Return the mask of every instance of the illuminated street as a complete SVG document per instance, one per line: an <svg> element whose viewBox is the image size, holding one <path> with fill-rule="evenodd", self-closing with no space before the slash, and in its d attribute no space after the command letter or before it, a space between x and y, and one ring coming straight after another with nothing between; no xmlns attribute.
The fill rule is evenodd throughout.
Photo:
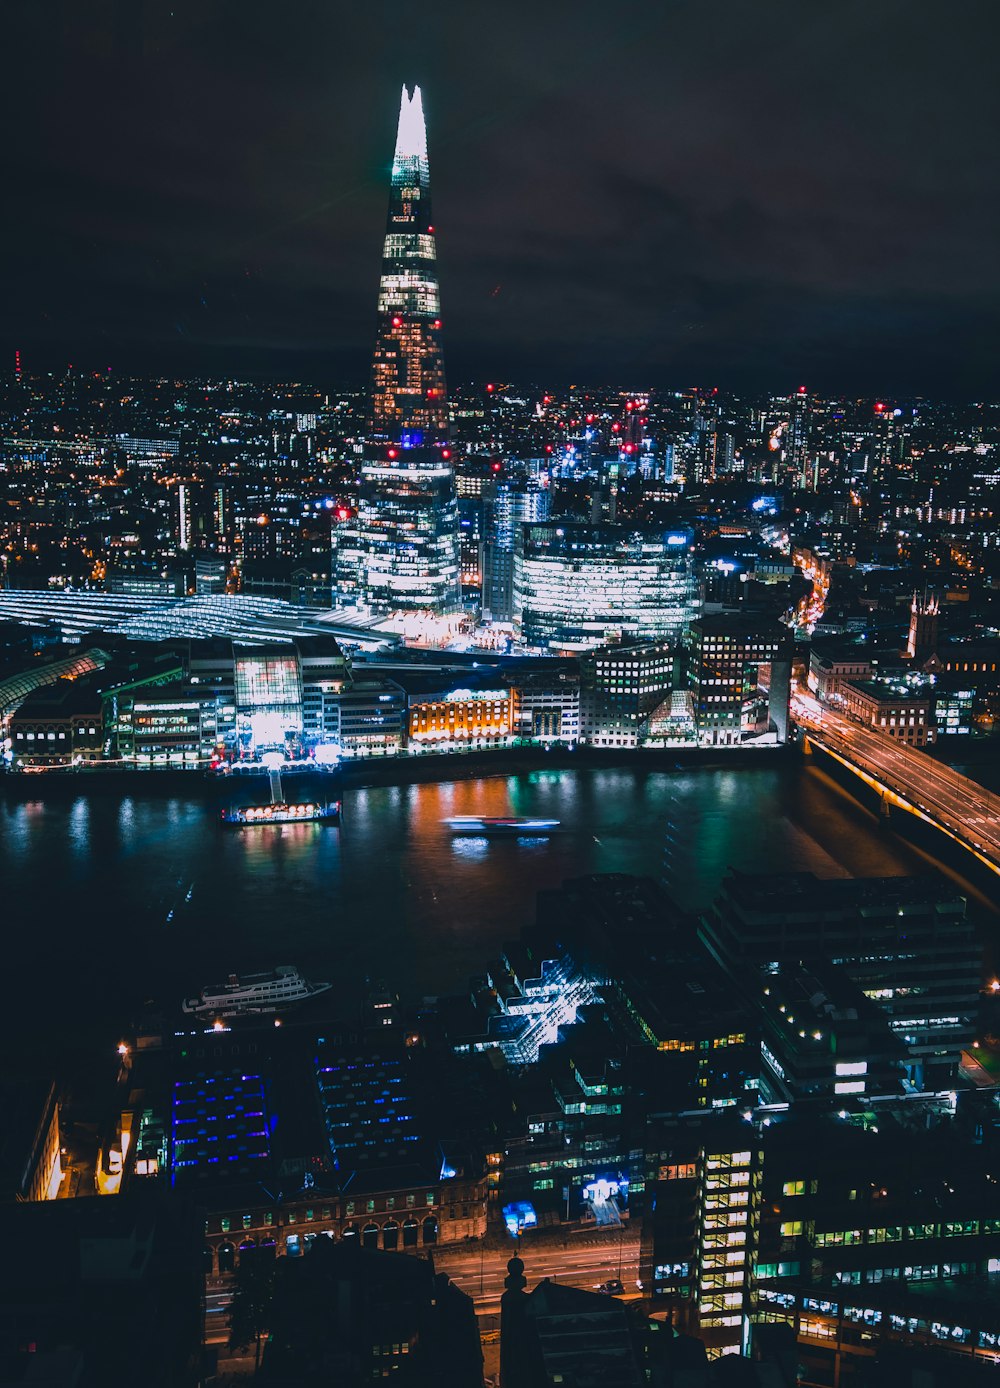
<svg viewBox="0 0 1000 1388"><path fill-rule="evenodd" d="M569 1285L593 1291L606 1281L618 1279L624 1284L626 1296L638 1296L640 1292L636 1285L639 1274L639 1236L626 1229L622 1238L612 1237L597 1241L569 1238L565 1247L555 1247L548 1243L533 1244L530 1238L522 1239L519 1254L525 1265L525 1274L529 1289L546 1277ZM508 1261L516 1250L512 1242L500 1249L472 1250L442 1250L435 1254L435 1266L475 1300L479 1313L484 1314L497 1310L504 1287Z"/></svg>

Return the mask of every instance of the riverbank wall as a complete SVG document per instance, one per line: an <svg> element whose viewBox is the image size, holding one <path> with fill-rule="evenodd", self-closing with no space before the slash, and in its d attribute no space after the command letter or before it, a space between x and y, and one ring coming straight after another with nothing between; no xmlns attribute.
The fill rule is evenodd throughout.
<svg viewBox="0 0 1000 1388"><path fill-rule="evenodd" d="M800 758L802 752L792 745L763 747L642 749L525 747L450 753L423 753L417 756L360 758L346 761L334 770L297 772L283 777L285 795L335 798L341 791L355 788L415 784L520 774L540 770L567 770L608 767L661 773L702 769L761 767ZM267 773L222 775L199 769L162 768L145 770L115 767L83 767L0 774L0 794L21 800L43 799L49 796L132 792L149 795L190 791L224 803L253 802L266 797Z"/></svg>

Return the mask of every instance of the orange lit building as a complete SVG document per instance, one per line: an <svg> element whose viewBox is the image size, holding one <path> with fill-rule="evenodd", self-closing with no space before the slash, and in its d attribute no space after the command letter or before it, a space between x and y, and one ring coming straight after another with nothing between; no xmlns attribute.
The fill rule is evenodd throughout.
<svg viewBox="0 0 1000 1388"><path fill-rule="evenodd" d="M517 715L517 690L506 688L484 691L456 690L441 700L412 705L409 712L409 737L411 742L463 743L478 744L500 741L512 735Z"/></svg>

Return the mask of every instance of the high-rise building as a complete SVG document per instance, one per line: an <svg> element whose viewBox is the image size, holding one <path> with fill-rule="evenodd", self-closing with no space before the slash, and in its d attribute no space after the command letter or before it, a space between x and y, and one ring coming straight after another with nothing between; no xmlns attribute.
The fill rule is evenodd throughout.
<svg viewBox="0 0 1000 1388"><path fill-rule="evenodd" d="M752 621L720 614L703 617L691 624L686 633L689 680L699 741L704 745L732 745L759 738L783 743L787 741L791 664L794 644L789 629L778 623Z"/></svg>
<svg viewBox="0 0 1000 1388"><path fill-rule="evenodd" d="M916 1089L947 1089L954 1085L962 1051L975 1035L983 954L964 898L942 877L819 879L808 873L761 875L730 873L713 908L703 919L702 935L711 953L737 978L745 977L747 968L832 959L887 1014L890 1028L908 1049L908 1074Z"/></svg>
<svg viewBox="0 0 1000 1388"><path fill-rule="evenodd" d="M688 563L691 532L634 531L622 526L591 526L571 521L552 521L524 525L513 557L512 606L514 629L526 644L556 651L585 650L623 639L679 642L695 610L695 590Z"/></svg>
<svg viewBox="0 0 1000 1388"><path fill-rule="evenodd" d="M679 652L667 641L648 644L631 644L601 647L582 659L581 733L591 745L636 747L648 736L651 716L672 694Z"/></svg>
<svg viewBox="0 0 1000 1388"><path fill-rule="evenodd" d="M434 229L431 208L425 123L419 86L411 94L403 89L393 166L378 304L378 325L373 362L371 432L361 472L358 515L359 585L362 601L375 610L428 610L440 614L459 606L459 559L457 503L449 437Z"/></svg>
<svg viewBox="0 0 1000 1388"><path fill-rule="evenodd" d="M494 621L511 621L514 552L523 524L547 521L551 511L551 491L533 482L514 482L505 480L497 483L487 503L482 581L482 606Z"/></svg>
<svg viewBox="0 0 1000 1388"><path fill-rule="evenodd" d="M787 438L786 460L790 468L794 470L796 484L806 490L811 484L812 478L809 455L811 414L810 400L805 386L800 386L790 400L790 414Z"/></svg>
<svg viewBox="0 0 1000 1388"><path fill-rule="evenodd" d="M895 498L904 440L904 430L900 419L901 411L878 401L874 406L870 428L867 455L868 488L867 505L869 521L881 532L887 529Z"/></svg>

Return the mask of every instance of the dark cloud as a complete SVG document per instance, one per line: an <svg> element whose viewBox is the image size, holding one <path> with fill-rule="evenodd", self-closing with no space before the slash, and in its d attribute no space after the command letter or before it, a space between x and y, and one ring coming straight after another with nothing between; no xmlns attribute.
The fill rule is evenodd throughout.
<svg viewBox="0 0 1000 1388"><path fill-rule="evenodd" d="M510 375L784 386L790 378L833 389L990 393L1000 316L999 193L995 148L1000 131L995 0L840 0L834 6L775 0L678 0L674 3L400 3L340 4L310 0L36 0L8 10L3 157L7 211L0 227L0 343L47 365L70 359L144 368L298 371L323 380L364 377L372 338L374 298L399 85L417 79L425 86L450 374Z"/></svg>

